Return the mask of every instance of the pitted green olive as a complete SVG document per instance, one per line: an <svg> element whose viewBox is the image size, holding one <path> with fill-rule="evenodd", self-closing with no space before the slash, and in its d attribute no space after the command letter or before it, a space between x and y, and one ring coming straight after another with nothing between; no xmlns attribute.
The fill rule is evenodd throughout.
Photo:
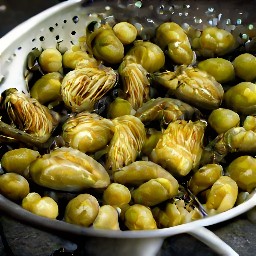
<svg viewBox="0 0 256 256"><path fill-rule="evenodd" d="M256 79L256 57L253 55L249 53L245 53L241 54L234 59L233 64L235 71L236 76L237 76L245 81L254 81L252 80Z"/></svg>
<svg viewBox="0 0 256 256"><path fill-rule="evenodd" d="M127 204L130 203L131 199L131 194L129 189L125 186L121 184L117 183L112 183L104 190L103 195L103 203L107 205L110 205L118 207L122 207L122 206Z"/></svg>
<svg viewBox="0 0 256 256"><path fill-rule="evenodd" d="M55 219L56 219L59 213L58 205L52 198L47 196L43 197L41 197L38 193L34 192L30 193L22 200L22 207L27 210L37 215L48 218Z"/></svg>
<svg viewBox="0 0 256 256"><path fill-rule="evenodd" d="M87 227L93 224L93 223L97 216L98 215L100 206L96 198L93 196L89 194L81 194L70 200L66 207L65 211L65 215L64 218L66 222Z"/></svg>
<svg viewBox="0 0 256 256"><path fill-rule="evenodd" d="M93 227L96 229L119 230L120 230L118 219L118 213L116 209L113 206L109 205L104 205L100 207L98 214L93 223Z"/></svg>
<svg viewBox="0 0 256 256"><path fill-rule="evenodd" d="M39 62L40 66L44 71L48 73L53 72L57 72L61 70L62 68L62 56L60 52L57 49L53 48L47 48L40 54L39 58Z"/></svg>
<svg viewBox="0 0 256 256"><path fill-rule="evenodd" d="M177 195L178 193L178 188L177 184L172 183L170 180L163 178L155 178L157 179L152 179L146 182L141 185L136 189L132 191L132 197L135 203L147 206L153 206L171 198Z"/></svg>
<svg viewBox="0 0 256 256"><path fill-rule="evenodd" d="M151 210L145 206L138 204L134 204L127 209L125 213L125 224L129 230L148 230L157 229L157 226L152 214Z"/></svg>
<svg viewBox="0 0 256 256"><path fill-rule="evenodd" d="M229 109L221 108L219 108L214 110L209 114L208 121L211 127L219 134L223 133L230 129L230 128L238 126L240 122L240 118L238 114L236 112Z"/></svg>
<svg viewBox="0 0 256 256"><path fill-rule="evenodd" d="M2 194L11 200L15 201L19 201L26 197L30 190L29 184L27 180L22 176L16 173L6 173L1 175L0 176L0 193Z"/></svg>
<svg viewBox="0 0 256 256"><path fill-rule="evenodd" d="M215 78L217 82L222 83L226 83L234 80L235 76L235 72L234 67L231 62L223 58L210 58L199 62L198 64L198 68L205 71L211 75Z"/></svg>
<svg viewBox="0 0 256 256"><path fill-rule="evenodd" d="M253 157L248 155L244 155L237 158L230 163L226 170L229 176L238 184L239 188L245 191L250 192L255 188L256 188L256 159Z"/></svg>
<svg viewBox="0 0 256 256"><path fill-rule="evenodd" d="M8 172L12 172L17 173L21 175L25 175L25 172L28 168L31 162L35 161L39 156L40 158L40 154L38 151L26 148L17 148L19 149L14 149L6 152L2 157L1 162L2 167Z"/></svg>

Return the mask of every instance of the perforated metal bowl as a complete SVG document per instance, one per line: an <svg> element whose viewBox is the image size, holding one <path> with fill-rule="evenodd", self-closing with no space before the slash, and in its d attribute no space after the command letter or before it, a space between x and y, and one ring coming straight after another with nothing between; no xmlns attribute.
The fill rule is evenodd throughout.
<svg viewBox="0 0 256 256"><path fill-rule="evenodd" d="M125 20L134 23L140 29L141 37L147 39L158 24L164 21L171 20L183 25L190 24L199 28L210 25L218 26L230 30L236 29L238 34L244 42L245 47L254 47L255 43L254 39L248 37L248 33L255 34L256 25L253 11L256 1L177 1L94 1L86 1L74 0L59 4L45 11L23 23L10 32L0 40L0 92L11 87L15 87L24 92L28 92L24 80L24 72L26 68L26 56L34 48L40 48L58 47L63 50L69 48L84 34L86 25L91 21L97 19L105 20L109 22ZM93 238L91 247L86 249L94 255L114 255L117 251L119 255L155 255L158 251L166 237L182 233L188 233L196 237L208 245L221 255L238 255L232 249L212 233L204 227L225 221L235 217L253 208L256 204L256 196L252 194L250 199L226 212L189 223L173 227L151 231L109 231L86 228L70 224L57 220L52 220L34 215L0 195L0 208L12 217L39 228L45 228L54 232Z"/></svg>

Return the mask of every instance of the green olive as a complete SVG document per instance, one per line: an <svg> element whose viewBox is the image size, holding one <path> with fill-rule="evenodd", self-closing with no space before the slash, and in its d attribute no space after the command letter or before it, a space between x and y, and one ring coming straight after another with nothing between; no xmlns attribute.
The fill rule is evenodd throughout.
<svg viewBox="0 0 256 256"><path fill-rule="evenodd" d="M199 62L198 64L198 68L205 71L209 74L213 76L216 80L217 82L222 83L226 83L234 80L235 76L235 71L233 66L231 62L223 58L210 58Z"/></svg>
<svg viewBox="0 0 256 256"><path fill-rule="evenodd" d="M87 52L81 50L77 50L74 48L71 49L66 51L63 55L63 67L71 69L75 69L77 65L79 62L88 59L88 60L92 57L90 57Z"/></svg>
<svg viewBox="0 0 256 256"><path fill-rule="evenodd" d="M117 97L109 106L107 116L108 114L108 118L112 119L120 116L129 115L133 114L134 110L130 102L126 100L119 97Z"/></svg>
<svg viewBox="0 0 256 256"><path fill-rule="evenodd" d="M35 214L40 216L49 218L54 219L56 219L59 213L58 206L58 205L52 198L47 196L43 197L41 197L38 193L34 192L30 193L22 200L22 207L27 210Z"/></svg>
<svg viewBox="0 0 256 256"><path fill-rule="evenodd" d="M157 226L152 213L150 209L145 206L138 204L134 204L127 209L125 213L125 223L126 227L130 230L148 230L157 229Z"/></svg>
<svg viewBox="0 0 256 256"><path fill-rule="evenodd" d="M39 59L39 63L42 70L48 73L53 72L57 72L61 70L62 66L62 56L60 52L55 48L47 48L40 54Z"/></svg>
<svg viewBox="0 0 256 256"><path fill-rule="evenodd" d="M14 201L19 201L26 197L30 190L29 184L27 180L22 176L16 173L5 173L0 176L0 193L4 195L6 197Z"/></svg>
<svg viewBox="0 0 256 256"><path fill-rule="evenodd" d="M223 170L222 166L218 164L208 164L206 165L205 165L196 171L192 176L189 182L189 188L194 195L196 195L200 192L205 190L211 187L217 179L219 179L222 174Z"/></svg>
<svg viewBox="0 0 256 256"><path fill-rule="evenodd" d="M117 183L112 183L104 190L103 195L103 200L104 204L109 205L120 207L127 204L131 201L131 194L129 189L125 186L121 184Z"/></svg>
<svg viewBox="0 0 256 256"><path fill-rule="evenodd" d="M28 168L30 164L40 156L40 154L38 151L26 148L21 148L17 149L14 149L7 152L2 156L1 163L2 167L8 172L12 172L17 173L21 175L25 175L25 172Z"/></svg>
<svg viewBox="0 0 256 256"><path fill-rule="evenodd" d="M88 227L93 224L93 223L97 216L98 215L100 206L96 198L93 196L89 194L80 194L74 198L70 200L66 207L65 211L65 215L64 218L66 222L87 227Z"/></svg>
<svg viewBox="0 0 256 256"><path fill-rule="evenodd" d="M100 207L98 214L93 223L93 228L98 229L116 230L120 230L118 219L118 213L116 209L113 206L109 205L104 205Z"/></svg>
<svg viewBox="0 0 256 256"><path fill-rule="evenodd" d="M218 56L222 56L231 51L234 49L235 42L235 38L234 37L229 31L215 27L205 27L207 28L203 29L202 33L199 39L200 41L200 47L199 51L203 56L212 57L215 55Z"/></svg>
<svg viewBox="0 0 256 256"><path fill-rule="evenodd" d="M242 82L230 88L225 92L224 97L224 101L227 107L236 112L247 115L254 114L256 110L256 84L255 84L251 82Z"/></svg>
<svg viewBox="0 0 256 256"><path fill-rule="evenodd" d="M219 108L214 110L209 114L208 121L211 127L219 134L223 133L230 129L230 128L238 126L240 122L240 118L238 114L230 109Z"/></svg>
<svg viewBox="0 0 256 256"><path fill-rule="evenodd" d="M170 181L168 179L162 178L155 178L157 179L152 179L146 182L141 185L136 189L132 191L132 196L135 203L140 204L147 206L153 206L173 197L177 195L178 193L178 185L174 184Z"/></svg>
<svg viewBox="0 0 256 256"><path fill-rule="evenodd" d="M233 63L235 71L235 73L237 76L245 81L254 81L252 80L256 79L256 57L253 55L249 53L245 53L241 54L234 59Z"/></svg>
<svg viewBox="0 0 256 256"><path fill-rule="evenodd" d="M227 176L221 176L213 185L210 190L209 195L208 193L206 204L206 208L210 215L211 214L220 213L226 211L234 207L238 194L238 187L236 182L231 178Z"/></svg>
<svg viewBox="0 0 256 256"><path fill-rule="evenodd" d="M53 101L60 100L62 99L61 94L61 88L62 76L60 73L56 72L52 72L43 76L35 82L30 91L31 96L36 99L42 104L45 104Z"/></svg>
<svg viewBox="0 0 256 256"><path fill-rule="evenodd" d="M229 176L235 181L236 181L240 189L244 191L251 192L255 187L256 189L256 159L251 156L245 155L239 157L234 160L228 165L227 170L226 170Z"/></svg>
<svg viewBox="0 0 256 256"><path fill-rule="evenodd" d="M130 44L136 39L137 35L137 30L135 26L130 23L126 22L118 22L120 23L115 24L113 28L113 30L115 34L118 38L124 45L129 44Z"/></svg>

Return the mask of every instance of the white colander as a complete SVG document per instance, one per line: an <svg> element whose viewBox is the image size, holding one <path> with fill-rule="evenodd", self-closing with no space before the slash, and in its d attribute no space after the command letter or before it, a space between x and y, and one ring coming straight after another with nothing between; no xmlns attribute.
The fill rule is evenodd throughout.
<svg viewBox="0 0 256 256"><path fill-rule="evenodd" d="M142 37L146 39L159 23L170 19L186 26L186 23L201 27L205 25L217 25L226 29L232 29L240 23L253 24L249 5L244 3L241 5L240 1L206 1L150 1L91 1L71 0L59 4L39 14L18 26L6 35L0 39L0 92L11 87L15 87L21 91L28 92L24 78L26 67L26 57L33 48L43 48L58 47L61 51L70 48L83 35L87 24L96 19L110 22L116 20L125 20L134 23L140 31ZM12 217L40 228L46 228L54 232L87 237L92 237L99 242L108 246L108 250L102 251L102 246L92 246L93 255L114 255L110 253L118 251L119 255L137 255L142 256L156 255L165 237L183 233L188 233L202 241L221 255L238 255L235 251L205 227L231 219L252 209L256 204L256 196L252 194L250 199L226 212L189 223L173 227L151 231L115 231L95 230L37 216L23 209L18 205L0 195L0 208ZM241 33L246 33L245 29L241 28ZM252 6L255 1L251 1Z"/></svg>

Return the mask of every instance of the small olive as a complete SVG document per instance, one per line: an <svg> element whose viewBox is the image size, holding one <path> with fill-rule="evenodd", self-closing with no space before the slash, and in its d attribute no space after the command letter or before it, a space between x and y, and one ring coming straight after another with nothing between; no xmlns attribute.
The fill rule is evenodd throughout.
<svg viewBox="0 0 256 256"><path fill-rule="evenodd" d="M223 133L230 129L230 128L238 126L240 122L240 118L238 114L232 110L223 108L219 108L214 110L209 114L208 121L211 127L219 134Z"/></svg>

